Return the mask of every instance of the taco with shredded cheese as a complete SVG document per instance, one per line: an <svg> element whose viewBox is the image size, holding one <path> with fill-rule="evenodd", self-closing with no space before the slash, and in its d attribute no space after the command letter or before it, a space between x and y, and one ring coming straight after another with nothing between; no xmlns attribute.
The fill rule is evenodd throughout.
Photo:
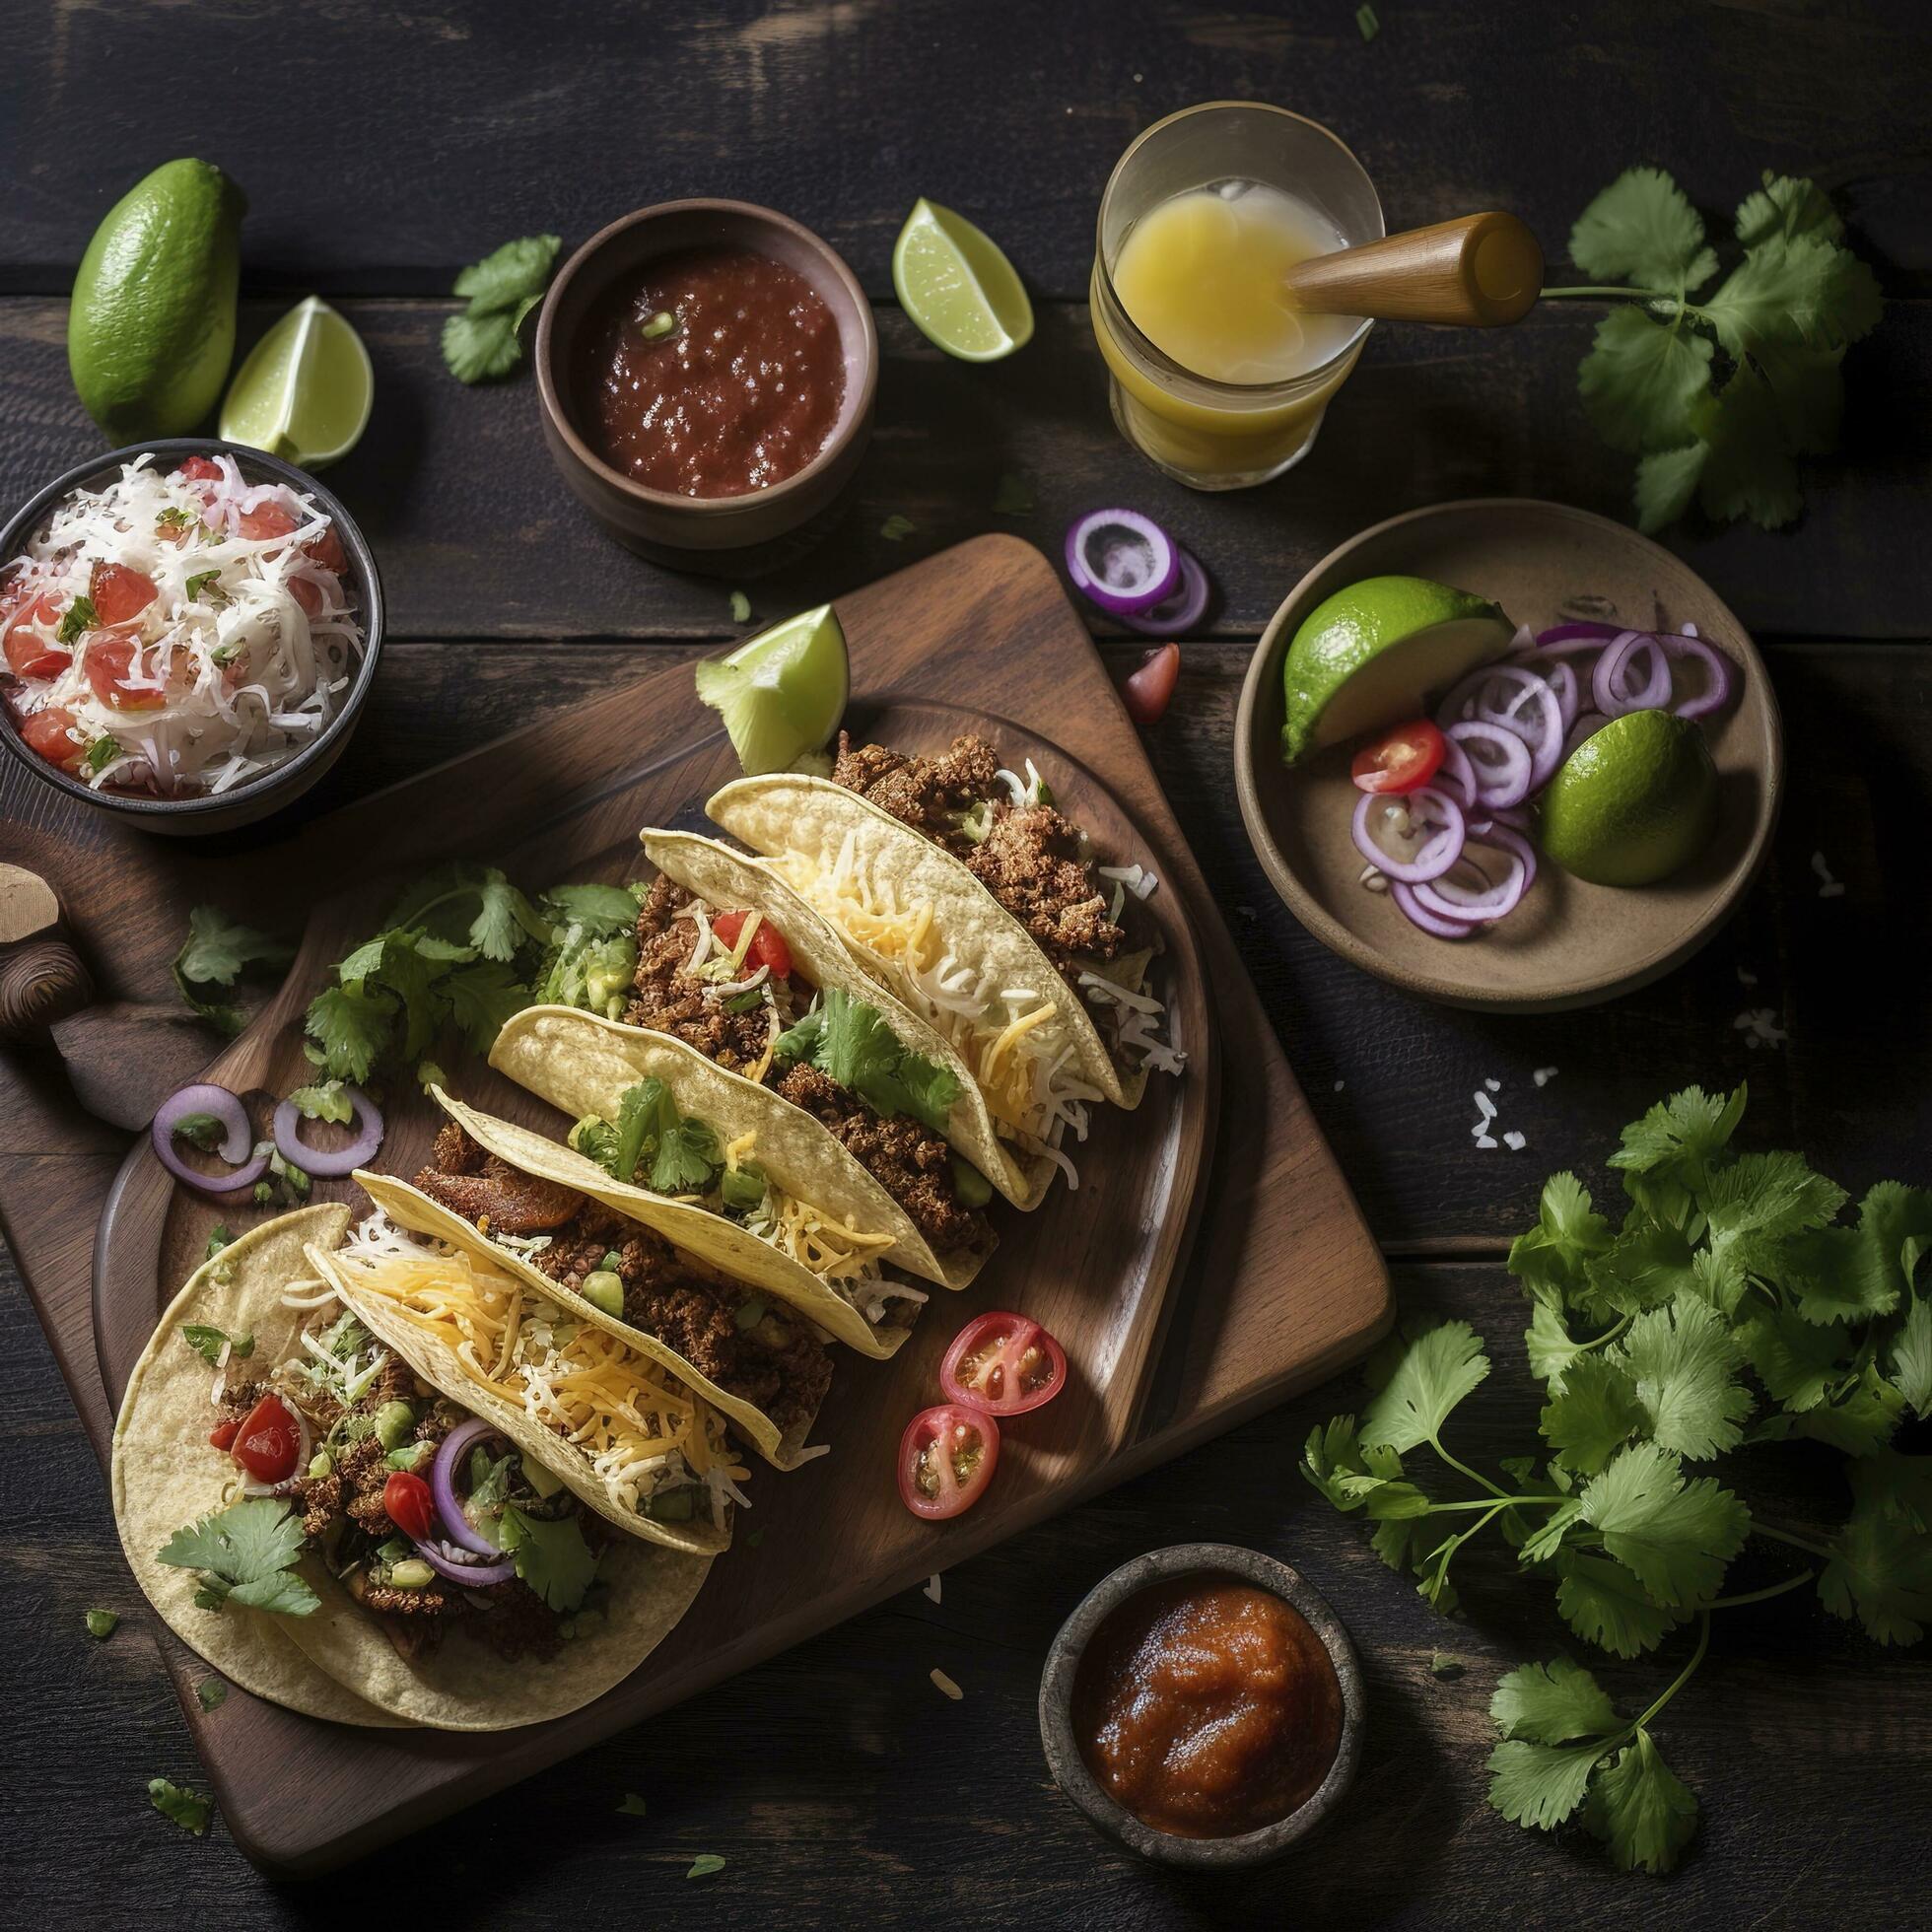
<svg viewBox="0 0 1932 1932"><path fill-rule="evenodd" d="M130 1380L113 1438L112 1488L119 1533L137 1580L169 1627L231 1680L277 1703L339 1722L489 1731L542 1721L580 1707L625 1678L683 1616L708 1571L708 1555L617 1534L518 1428L478 1412L453 1378L434 1378L352 1308L325 1276L350 1217L343 1207L314 1207L280 1217L225 1246L198 1269L170 1307Z"/></svg>
<svg viewBox="0 0 1932 1932"><path fill-rule="evenodd" d="M468 1141L439 1140L439 1151L461 1155L456 1165L479 1168L493 1160L560 1185L656 1232L736 1279L769 1292L812 1327L875 1359L889 1358L906 1340L928 1294L892 1277L880 1258L895 1245L892 1232L862 1226L850 1208L825 1208L784 1187L760 1145L760 1108L744 1109L727 1087L717 1110L709 1106L724 1080L719 1070L669 1039L627 1037L623 1070L640 1075L629 1084L601 1093L589 1069L584 1088L560 1079L559 1068L573 1059L570 1025L555 1043L541 1022L530 1028L521 1014L501 1032L492 1056L496 1066L539 1091L569 1083L574 1098L599 1097L609 1111L581 1115L564 1141L480 1112L432 1086L431 1092ZM439 1160L417 1177L417 1187L460 1211L471 1206L466 1179L446 1173ZM513 1247L549 1274L564 1260L554 1229L515 1239ZM775 1163L792 1181L797 1165L780 1153ZM823 1177L805 1164L805 1186L823 1185Z"/></svg>
<svg viewBox="0 0 1932 1932"><path fill-rule="evenodd" d="M1019 1146L1062 1152L1067 1138L1083 1139L1093 1104L1138 1105L1149 1070L1180 1072L1186 1057L1159 1034L1166 1008L1147 985L1152 946L1134 942L1122 920L1157 883L1143 867L1098 863L1084 833L1062 813L1030 760L1024 776L1000 767L997 752L980 737L962 736L939 758L907 755L876 745L854 746L844 733L830 779L785 774L733 781L707 802L711 817L753 850L839 932L862 968L936 1030L971 1071L999 1128Z"/></svg>
<svg viewBox="0 0 1932 1932"><path fill-rule="evenodd" d="M459 1117L439 1130L429 1162L411 1182L359 1170L354 1177L383 1211L394 1239L406 1249L452 1249L520 1281L526 1289L614 1337L683 1384L767 1462L785 1471L825 1451L804 1445L831 1377L831 1359L813 1325L763 1287L747 1282L687 1243L688 1224L668 1233L551 1174L553 1160L537 1167L510 1159L472 1137Z"/></svg>

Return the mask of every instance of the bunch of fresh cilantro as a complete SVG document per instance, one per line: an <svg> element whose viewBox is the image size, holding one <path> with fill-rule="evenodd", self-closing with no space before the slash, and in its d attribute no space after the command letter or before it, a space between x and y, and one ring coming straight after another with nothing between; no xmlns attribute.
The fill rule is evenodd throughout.
<svg viewBox="0 0 1932 1932"><path fill-rule="evenodd" d="M1843 351L1877 326L1883 303L1871 269L1843 245L1844 228L1826 195L1811 180L1763 173L1763 186L1737 208L1734 232L1743 256L1713 291L1693 300L1720 268L1698 213L1669 174L1653 167L1626 171L1584 210L1569 239L1570 259L1604 286L1545 290L1545 297L1628 297L1602 321L1578 377L1583 402L1595 428L1611 447L1639 456L1633 496L1641 529L1651 532L1674 521L1695 501L1717 522L1748 517L1768 529L1788 523L1802 508L1795 457L1829 451L1836 444L1841 411Z"/></svg>
<svg viewBox="0 0 1932 1932"><path fill-rule="evenodd" d="M1845 1223L1846 1193L1792 1152L1737 1153L1732 1144L1747 1095L1713 1096L1690 1087L1625 1129L1611 1162L1629 1204L1616 1227L1569 1172L1547 1183L1537 1225L1514 1242L1507 1262L1532 1303L1528 1361L1547 1389L1538 1453L1501 1461L1499 1483L1455 1458L1441 1440L1451 1414L1490 1372L1481 1340L1458 1321L1398 1337L1371 1364L1372 1399L1361 1418L1340 1415L1310 1434L1302 1472L1335 1506L1372 1519L1374 1549L1394 1568L1414 1570L1422 1597L1442 1612L1458 1603L1449 1569L1462 1547L1493 1523L1527 1574L1553 1585L1557 1610L1577 1637L1620 1658L1637 1657L1694 1622L1694 1647L1684 1669L1637 1718L1623 1719L1588 1671L1562 1659L1510 1672L1490 1705L1503 1739L1490 1755L1490 1801L1511 1821L1548 1829L1575 1817L1626 1867L1668 1870L1695 1826L1696 1801L1660 1757L1650 1725L1704 1658L1713 1615L1814 1583L1825 1607L1884 1643L1916 1643L1932 1615L1932 1457L1900 1454L1892 1441L1908 1415L1932 1415L1932 1298L1914 1278L1932 1244L1932 1193L1888 1182L1873 1187ZM1846 1456L1850 1510L1836 1528L1792 1530L1766 1521L1700 1466L1745 1446L1808 1437ZM1760 1590L1722 1595L1727 1567L1752 1537L1803 1553L1812 1566ZM1422 1488L1402 1459L1424 1445L1471 1487L1452 1497Z"/></svg>

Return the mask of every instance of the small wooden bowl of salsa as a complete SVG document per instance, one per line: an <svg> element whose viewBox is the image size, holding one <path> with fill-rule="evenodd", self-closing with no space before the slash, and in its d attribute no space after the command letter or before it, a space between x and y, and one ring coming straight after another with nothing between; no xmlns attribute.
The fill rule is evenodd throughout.
<svg viewBox="0 0 1932 1932"><path fill-rule="evenodd" d="M704 199L661 204L630 214L596 234L570 258L547 294L538 324L535 359L545 440L568 485L624 542L660 561L735 575L771 565L806 547L799 534L832 510L858 466L869 435L877 379L877 338L867 300L845 262L817 236L781 214L746 203Z"/></svg>
<svg viewBox="0 0 1932 1932"><path fill-rule="evenodd" d="M1293 1569L1264 1554L1230 1546L1191 1544L1150 1552L1115 1571L1092 1590L1062 1628L1049 1653L1038 1701L1043 1745L1056 1782L1097 1827L1145 1858L1181 1866L1226 1869L1262 1863L1280 1854L1328 1817L1352 1779L1360 1752L1364 1698L1359 1667L1346 1631L1326 1603Z"/></svg>

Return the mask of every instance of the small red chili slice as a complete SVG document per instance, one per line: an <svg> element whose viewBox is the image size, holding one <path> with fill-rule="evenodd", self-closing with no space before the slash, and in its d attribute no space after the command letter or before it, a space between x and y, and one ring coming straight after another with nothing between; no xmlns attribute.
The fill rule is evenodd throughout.
<svg viewBox="0 0 1932 1932"><path fill-rule="evenodd" d="M384 1511L399 1530L414 1540L426 1540L434 1533L435 1509L433 1492L428 1483L411 1473L398 1471L388 1477L383 1486L382 1503Z"/></svg>
<svg viewBox="0 0 1932 1932"><path fill-rule="evenodd" d="M979 1499L991 1481L999 1459L1000 1427L991 1415L974 1407L947 1404L924 1410L911 1420L901 1439L897 1476L900 1497L914 1514L930 1520L942 1520L961 1514Z"/></svg>
<svg viewBox="0 0 1932 1932"><path fill-rule="evenodd" d="M278 1396L264 1395L241 1425L231 1450L235 1462L259 1483L277 1484L295 1474L302 1439L300 1423L291 1410Z"/></svg>
<svg viewBox="0 0 1932 1932"><path fill-rule="evenodd" d="M939 1377L942 1390L950 1403L976 1408L998 1417L1011 1417L1041 1408L1059 1393L1067 1379L1067 1358L1061 1346L1044 1328L1024 1316L1006 1311L989 1311L970 1322L955 1338L942 1360Z"/></svg>

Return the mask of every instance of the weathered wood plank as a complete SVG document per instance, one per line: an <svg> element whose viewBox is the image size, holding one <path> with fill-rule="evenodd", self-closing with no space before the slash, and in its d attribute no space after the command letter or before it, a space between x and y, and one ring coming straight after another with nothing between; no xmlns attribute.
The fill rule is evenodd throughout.
<svg viewBox="0 0 1932 1932"><path fill-rule="evenodd" d="M962 365L933 350L895 310L880 310L885 356L876 434L846 517L811 559L748 587L756 623L824 599L991 527L1012 528L1057 558L1072 518L1101 504L1129 503L1158 518L1201 557L1218 588L1212 630L1251 639L1309 566L1356 530L1414 506L1479 494L1546 497L1627 518L1631 460L1606 449L1583 419L1574 380L1595 320L1577 308L1536 316L1515 331L1383 330L1331 410L1318 447L1301 467L1264 490L1205 497L1167 481L1126 448L1108 417L1105 374L1081 306L1042 308L1035 342L1006 364ZM379 302L344 305L371 347L379 378L376 416L360 448L329 476L377 550L398 638L715 637L730 634L729 582L666 572L618 547L565 490L540 443L530 380L467 390L445 373L437 345L444 304ZM1843 455L1807 464L1808 515L1795 529L1769 534L1747 524L1671 539L1760 636L1918 636L1932 602L1932 557L1919 537L1932 514L1927 471L1897 439L1898 423L1932 418L1932 303L1897 303L1876 338L1852 352ZM102 445L68 380L61 302L0 300L0 504L14 504ZM996 516L994 497L1009 472L1031 488L1036 508L1018 518ZM248 305L247 332L263 328L280 305ZM917 526L899 542L881 534L889 516Z"/></svg>
<svg viewBox="0 0 1932 1932"><path fill-rule="evenodd" d="M456 268L516 234L554 229L574 243L632 207L679 195L727 194L780 206L828 236L877 296L887 293L889 246L915 195L927 193L981 220L1041 293L1066 299L1085 292L1098 197L1113 163L1139 127L1203 99L1270 99L1330 124L1356 150L1380 187L1392 228L1499 205L1521 212L1556 259L1579 209L1623 166L1642 159L1669 168L1721 225L1765 169L1816 174L1840 194L1899 293L1924 283L1932 253L1922 169L1926 18L1914 0L1809 8L1716 5L1466 8L1429 0L1383 8L1380 35L1366 44L1342 0L1194 9L1155 0L1067 0L1052 9L930 0L732 0L650 11L648 34L628 0L578 0L564 11L498 0L329 10L293 35L280 9L119 0L109 5L18 8L0 90L0 167L14 190L0 233L0 287L62 293L94 224L124 188L171 154L192 151L227 168L248 191L247 275L255 287L353 294L445 292ZM229 76L218 114L201 111L212 78ZM300 156L290 154L291 109L301 124Z"/></svg>
<svg viewBox="0 0 1932 1932"><path fill-rule="evenodd" d="M1545 1591L1524 1585L1503 1553L1472 1549L1459 1563L1466 1616L1440 1621L1371 1553L1360 1521L1338 1518L1292 1473L1309 1428L1363 1398L1351 1376L944 1576L939 1606L913 1592L359 1868L357 1888L389 1897L435 1871L438 1907L452 1923L554 1924L559 1897L626 1900L632 1917L701 1925L932 1922L934 1905L974 1926L1097 1928L1277 1920L1283 1895L1325 1925L1439 1926L1486 1921L1502 1898L1522 1924L1614 1925L1664 1907L1683 1924L1815 1922L1821 1898L1838 1922L1901 1923L1911 1916L1900 1894L1922 1827L1923 1737L1932 1717L1932 1660L1879 1648L1823 1614L1808 1593L1726 1615L1707 1663L1663 1722L1659 1744L1705 1808L1700 1842L1667 1890L1616 1875L1588 1841L1522 1834L1484 1804L1487 1698L1501 1670L1571 1647ZM1350 1626L1368 1672L1372 1726L1359 1783L1333 1829L1279 1869L1221 1884L1142 1868L1097 1838L1047 1783L1033 1711L1038 1673L1051 1634L1088 1586L1141 1549L1190 1535L1263 1547L1303 1568ZM134 1898L191 1897L197 1927L306 1924L310 1895L265 1889L217 1827L199 1843L147 1810L145 1779L198 1777L120 1556L101 1481L13 1281L0 1297L0 1345L19 1370L0 1419L0 1459L17 1501L0 1556L0 1618L32 1641L12 1648L7 1699L16 1737L50 1740L2 1800L16 1896L60 1898L65 1922L122 1924ZM1488 1340L1497 1372L1457 1416L1454 1448L1482 1468L1531 1443L1537 1399L1522 1362L1520 1298L1495 1267L1401 1270L1404 1306L1470 1320ZM1751 1481L1792 1527L1828 1522L1842 1506L1821 1457L1773 1449L1752 1458ZM1688 1639L1648 1662L1600 1669L1625 1708L1640 1708L1685 1659ZM118 1609L123 1624L105 1645L85 1634L83 1611ZM1748 1554L1740 1589L1787 1573L1779 1558ZM727 1859L715 1881L686 1884L683 1871L703 1851ZM937 1666L966 1690L953 1705L927 1681ZM1463 1661L1459 1680L1430 1674L1436 1650ZM616 1813L633 1790L649 1805L641 1820Z"/></svg>

